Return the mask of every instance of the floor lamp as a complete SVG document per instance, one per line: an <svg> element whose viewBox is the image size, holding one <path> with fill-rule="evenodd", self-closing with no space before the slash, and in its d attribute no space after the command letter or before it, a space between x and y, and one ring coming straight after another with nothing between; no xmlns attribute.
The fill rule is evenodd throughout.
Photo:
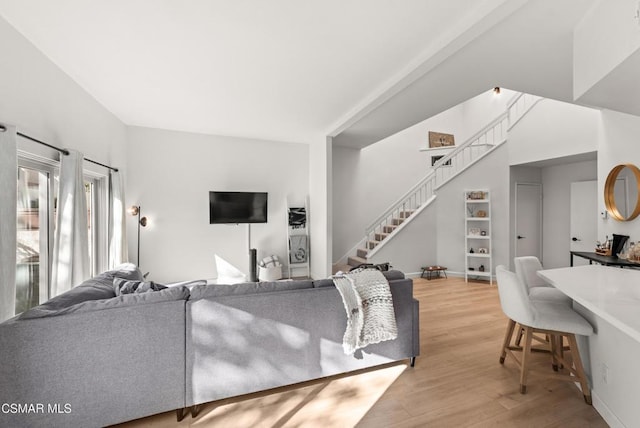
<svg viewBox="0 0 640 428"><path fill-rule="evenodd" d="M134 206L129 207L128 212L133 216L137 216L137 264L140 268L140 227L146 227L147 223L147 217L141 217L141 206Z"/></svg>

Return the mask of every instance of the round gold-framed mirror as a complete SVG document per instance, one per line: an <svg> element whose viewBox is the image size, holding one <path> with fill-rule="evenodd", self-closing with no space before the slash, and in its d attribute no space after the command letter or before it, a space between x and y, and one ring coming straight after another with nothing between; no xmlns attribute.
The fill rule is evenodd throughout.
<svg viewBox="0 0 640 428"><path fill-rule="evenodd" d="M640 213L640 169L632 164L621 164L614 167L609 173L605 182L604 195L606 209L613 218L619 221L629 221L635 219Z"/></svg>

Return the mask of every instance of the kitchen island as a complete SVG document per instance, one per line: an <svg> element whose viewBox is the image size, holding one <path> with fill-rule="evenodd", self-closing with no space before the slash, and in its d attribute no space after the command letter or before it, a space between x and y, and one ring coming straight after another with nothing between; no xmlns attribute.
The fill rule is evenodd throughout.
<svg viewBox="0 0 640 428"><path fill-rule="evenodd" d="M611 427L640 427L640 271L597 265L552 269L539 271L538 275L573 299L574 309L587 319L594 327L595 334L587 338L583 337L579 339L580 352L592 387L593 405Z"/></svg>

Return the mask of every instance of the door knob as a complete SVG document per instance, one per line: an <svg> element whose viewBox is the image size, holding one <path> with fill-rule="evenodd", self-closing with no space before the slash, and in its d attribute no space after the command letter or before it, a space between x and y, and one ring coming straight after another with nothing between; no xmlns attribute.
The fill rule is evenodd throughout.
<svg viewBox="0 0 640 428"><path fill-rule="evenodd" d="M576 237L572 237L572 241L574 242L579 241L581 241L581 239L579 239Z"/></svg>
<svg viewBox="0 0 640 428"><path fill-rule="evenodd" d="M526 237L518 235L517 238L518 239L523 239Z"/></svg>

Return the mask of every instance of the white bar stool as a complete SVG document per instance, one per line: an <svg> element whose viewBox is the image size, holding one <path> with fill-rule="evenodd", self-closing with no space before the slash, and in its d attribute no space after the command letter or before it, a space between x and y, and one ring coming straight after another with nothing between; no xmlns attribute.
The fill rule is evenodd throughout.
<svg viewBox="0 0 640 428"><path fill-rule="evenodd" d="M529 368L534 332L548 335L554 370L558 363L566 369L569 373L534 371L542 376L573 382L579 382L586 404L592 404L591 394L580 356L575 335L590 336L593 332L593 328L586 320L566 304L546 301L535 301L529 298L527 287L515 274L509 271L503 266L498 266L496 270L500 301L502 309L509 320L500 355L500 363L504 364L507 355L511 355L520 368L520 391L523 395L527 390L527 381L529 373L535 373ZM510 345L517 322L524 332L524 346ZM562 352L563 337L567 337L572 361L567 361ZM520 361L513 351L523 352Z"/></svg>

